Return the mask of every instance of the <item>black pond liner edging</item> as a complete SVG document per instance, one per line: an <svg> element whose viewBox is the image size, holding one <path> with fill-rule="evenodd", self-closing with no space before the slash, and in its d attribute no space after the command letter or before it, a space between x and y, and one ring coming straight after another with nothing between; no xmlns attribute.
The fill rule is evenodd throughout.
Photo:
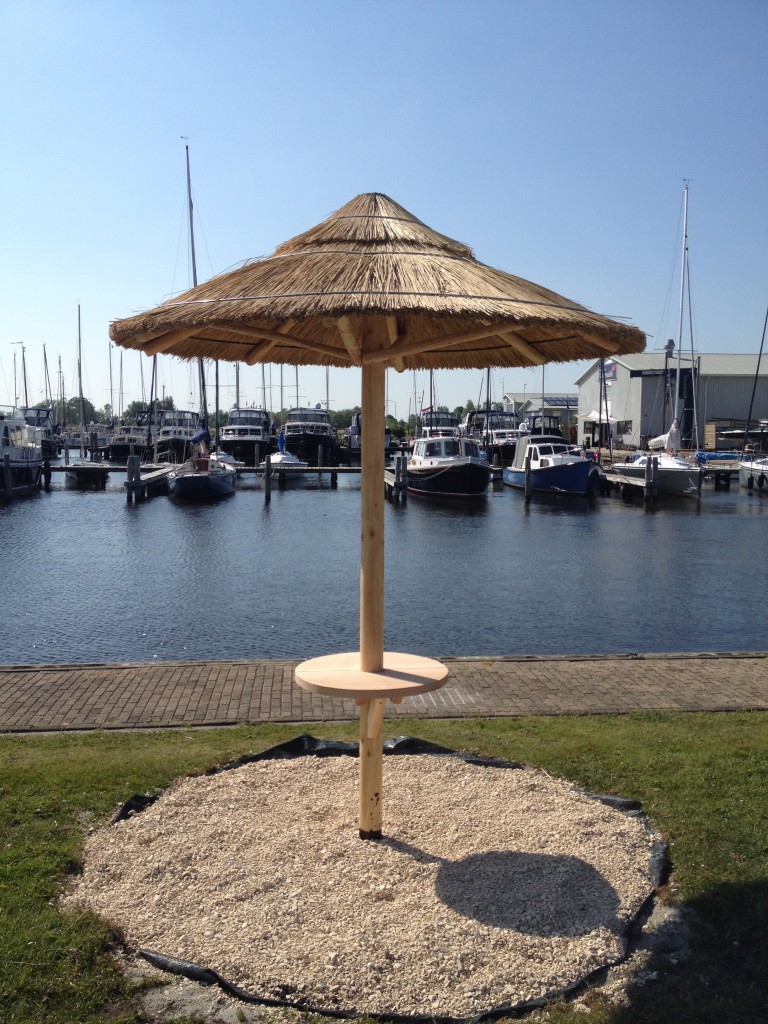
<svg viewBox="0 0 768 1024"><path fill-rule="evenodd" d="M154 967L177 976L208 986L216 985L227 995L246 1003L345 1020L367 1019L385 1024L475 1024L500 1018L520 1018L556 1002L576 997L591 984L603 979L609 970L626 961L634 950L633 942L651 911L654 900L653 891L618 936L623 940L623 953L563 988L551 991L544 996L514 1004L501 1004L465 1017L457 1017L429 1014L374 1013L312 1005L308 1003L255 995L233 984L213 969L162 953L140 948L135 952ZM316 739L307 733L300 735L257 754L243 756L203 773L208 776L235 769L254 762L312 756L321 757L358 756L358 744ZM384 742L384 755L420 754L455 758L468 764L521 770L523 763L468 754L413 737L402 736ZM574 786L574 791L640 820L648 832L653 835L639 801L608 795L591 793ZM668 879L670 868L667 844L654 837L650 859L651 884L655 890ZM153 795L137 794L121 805L110 824L129 818L152 805L162 794Z"/></svg>

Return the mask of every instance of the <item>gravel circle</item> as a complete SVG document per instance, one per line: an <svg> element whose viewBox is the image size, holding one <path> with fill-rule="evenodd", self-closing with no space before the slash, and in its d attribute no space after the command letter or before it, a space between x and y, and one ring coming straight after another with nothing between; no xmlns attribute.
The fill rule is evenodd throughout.
<svg viewBox="0 0 768 1024"><path fill-rule="evenodd" d="M341 757L252 762L232 770L178 781L144 812L92 833L85 844L84 870L63 902L68 909L86 907L120 928L128 944L208 967L254 996L320 1008L362 1013L466 1017L496 1007L552 996L626 955L626 930L654 889L651 857L654 838L641 819L623 814L539 770L476 765L451 756L411 755L384 759L384 840L364 842L357 835L357 759Z"/></svg>

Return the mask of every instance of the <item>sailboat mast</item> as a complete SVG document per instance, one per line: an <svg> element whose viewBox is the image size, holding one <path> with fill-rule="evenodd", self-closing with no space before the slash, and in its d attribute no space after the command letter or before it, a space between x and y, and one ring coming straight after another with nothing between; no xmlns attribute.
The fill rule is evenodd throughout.
<svg viewBox="0 0 768 1024"><path fill-rule="evenodd" d="M109 369L110 391L110 417L114 425L114 402L113 385L112 362L112 345L110 342L109 349Z"/></svg>
<svg viewBox="0 0 768 1024"><path fill-rule="evenodd" d="M82 383L82 367L81 344L81 313L80 306L78 303L78 376L79 398L79 421L80 435L80 451L81 459L85 454L85 414Z"/></svg>
<svg viewBox="0 0 768 1024"><path fill-rule="evenodd" d="M45 402L46 406L52 406L52 395L48 365L45 345L43 345L43 354L45 386Z"/></svg>
<svg viewBox="0 0 768 1024"><path fill-rule="evenodd" d="M490 422L491 400L491 372L489 367L486 372L486 407L485 430L485 445L487 446L491 443Z"/></svg>
<svg viewBox="0 0 768 1024"><path fill-rule="evenodd" d="M61 409L61 423L62 429L66 428L66 406L65 395L64 378L61 363L61 356L58 357L58 382L59 398Z"/></svg>
<svg viewBox="0 0 768 1024"><path fill-rule="evenodd" d="M22 377L24 390L25 410L29 407L28 394L26 370L25 357L25 347L22 341L21 345L22 361Z"/></svg>
<svg viewBox="0 0 768 1024"><path fill-rule="evenodd" d="M218 448L220 439L219 434L219 363L217 359L215 363L215 428L214 435L217 448Z"/></svg>
<svg viewBox="0 0 768 1024"><path fill-rule="evenodd" d="M191 186L191 178L189 146L185 143L187 189L188 223L192 280L193 287L197 287L198 282L197 275L194 230L193 204ZM207 411L204 363L203 359L199 357L198 362L201 416L204 426L207 427Z"/></svg>
<svg viewBox="0 0 768 1024"><path fill-rule="evenodd" d="M688 205L688 185L685 181L684 186L683 237L681 264L680 299L678 325L678 343L674 407L673 412L673 419L679 423L680 397L681 355L682 351L684 306L688 249L687 227Z"/></svg>
<svg viewBox="0 0 768 1024"><path fill-rule="evenodd" d="M545 395L545 372L544 365L542 365L542 380L541 384L542 388L541 397L541 413L540 432L543 436L545 434L544 423Z"/></svg>
<svg viewBox="0 0 768 1024"><path fill-rule="evenodd" d="M197 278L193 217L193 205L191 187L191 178L190 165L189 146L185 144L186 160L187 188L188 210L188 218L190 245L191 266L193 287L196 287L198 283Z"/></svg>

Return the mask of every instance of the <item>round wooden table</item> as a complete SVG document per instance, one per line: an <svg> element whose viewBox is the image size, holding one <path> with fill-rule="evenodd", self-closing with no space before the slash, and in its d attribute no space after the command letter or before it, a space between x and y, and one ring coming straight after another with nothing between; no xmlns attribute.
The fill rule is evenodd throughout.
<svg viewBox="0 0 768 1024"><path fill-rule="evenodd" d="M382 779L384 706L387 700L399 705L405 697L432 691L444 685L449 671L441 662L421 656L396 652L383 652L383 669L376 671L365 671L360 668L360 652L351 652L323 656L302 662L295 670L295 681L305 690L330 696L352 698L359 707L360 727L359 770L359 834L361 839L380 839L382 835Z"/></svg>

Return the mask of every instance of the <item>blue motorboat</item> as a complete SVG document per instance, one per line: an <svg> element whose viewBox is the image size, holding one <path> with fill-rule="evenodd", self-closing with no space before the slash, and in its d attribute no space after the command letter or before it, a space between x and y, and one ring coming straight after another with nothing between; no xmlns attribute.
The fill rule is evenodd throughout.
<svg viewBox="0 0 768 1024"><path fill-rule="evenodd" d="M596 464L585 456L582 450L569 444L559 435L528 434L518 440L512 463L503 469L502 477L504 484L518 489L559 494L592 495L597 493L600 481L600 472Z"/></svg>

